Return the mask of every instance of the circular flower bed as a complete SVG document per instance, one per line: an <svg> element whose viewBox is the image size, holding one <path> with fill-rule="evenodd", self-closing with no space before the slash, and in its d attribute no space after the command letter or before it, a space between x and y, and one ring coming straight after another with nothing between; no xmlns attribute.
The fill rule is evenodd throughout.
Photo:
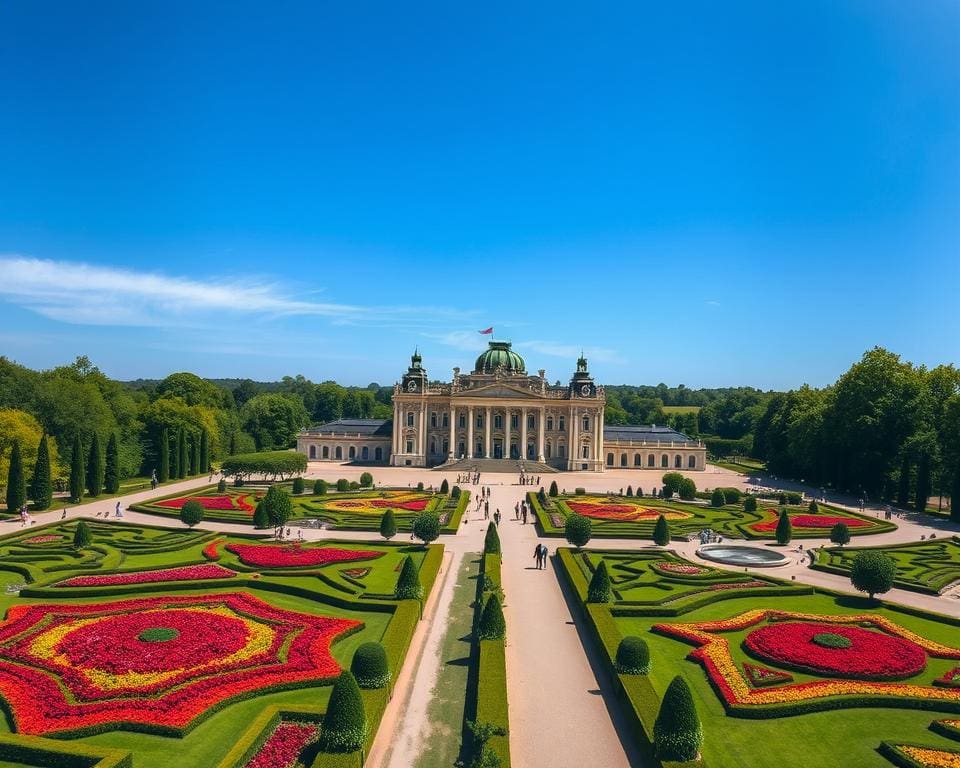
<svg viewBox="0 0 960 768"><path fill-rule="evenodd" d="M926 664L926 654L922 648L908 640L855 626L816 622L787 621L772 623L754 630L745 637L744 646L749 653L765 661L816 675L875 680L902 679L922 672Z"/></svg>

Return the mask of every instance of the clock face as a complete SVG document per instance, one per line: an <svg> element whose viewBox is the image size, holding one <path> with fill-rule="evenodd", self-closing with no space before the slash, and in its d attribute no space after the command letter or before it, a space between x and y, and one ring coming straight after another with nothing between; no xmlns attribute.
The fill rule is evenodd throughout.
<svg viewBox="0 0 960 768"><path fill-rule="evenodd" d="M408 390L409 391L414 392L417 388L417 382L413 380L410 380L407 386Z"/></svg>
<svg viewBox="0 0 960 768"><path fill-rule="evenodd" d="M581 394L584 396L589 396L591 392L591 388L589 384L584 384L581 388Z"/></svg>

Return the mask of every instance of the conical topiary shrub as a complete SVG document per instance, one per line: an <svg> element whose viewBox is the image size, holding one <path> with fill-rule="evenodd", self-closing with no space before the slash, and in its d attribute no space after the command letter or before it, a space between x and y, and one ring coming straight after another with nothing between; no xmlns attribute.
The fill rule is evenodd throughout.
<svg viewBox="0 0 960 768"><path fill-rule="evenodd" d="M660 514L656 522L653 534L653 538L655 543L660 546L665 546L670 543L671 535L668 521L664 515Z"/></svg>
<svg viewBox="0 0 960 768"><path fill-rule="evenodd" d="M503 639L505 636L505 620L500 602L498 596L494 593L489 596L481 614L478 630L478 635L481 640L486 640Z"/></svg>
<svg viewBox="0 0 960 768"><path fill-rule="evenodd" d="M6 495L7 511L11 513L19 512L21 508L26 502L27 497L25 476L20 445L18 440L14 440L12 445L8 471Z"/></svg>
<svg viewBox="0 0 960 768"><path fill-rule="evenodd" d="M262 529L269 528L270 524L269 515L262 499L257 504L253 517L253 523L255 528Z"/></svg>
<svg viewBox="0 0 960 768"><path fill-rule="evenodd" d="M404 560L397 582L395 593L395 598L399 600L408 599L421 599L423 595L423 588L420 580L419 571L411 558L408 554Z"/></svg>
<svg viewBox="0 0 960 768"><path fill-rule="evenodd" d="M549 497L558 497L558 486L556 481L554 479L551 483L549 490Z"/></svg>
<svg viewBox="0 0 960 768"><path fill-rule="evenodd" d="M391 677L386 653L384 648L379 642L368 642L359 646L354 653L351 665L351 671L355 678L359 687L369 689L383 688L389 684Z"/></svg>
<svg viewBox="0 0 960 768"><path fill-rule="evenodd" d="M387 509L382 516L380 526L380 533L382 537L389 541L397 532L397 527L393 510L391 509Z"/></svg>
<svg viewBox="0 0 960 768"><path fill-rule="evenodd" d="M601 560L593 574L588 588L587 603L607 603L611 601L612 597L612 589L605 561Z"/></svg>
<svg viewBox="0 0 960 768"><path fill-rule="evenodd" d="M677 675L669 685L661 703L660 709L654 725L654 740L657 756L664 760L686 761L696 759L703 738L702 729L691 693L683 676Z"/></svg>
<svg viewBox="0 0 960 768"><path fill-rule="evenodd" d="M491 522L488 526L486 531L484 545L484 552L487 554L501 554L501 544L496 526L496 525Z"/></svg>
<svg viewBox="0 0 960 768"><path fill-rule="evenodd" d="M440 488L440 493L445 494L445 495L449 493L449 484L446 478L442 482Z"/></svg>
<svg viewBox="0 0 960 768"><path fill-rule="evenodd" d="M622 674L645 675L650 672L650 655L648 645L642 638L635 636L626 636L619 643L616 654L615 666L618 672Z"/></svg>
<svg viewBox="0 0 960 768"><path fill-rule="evenodd" d="M88 546L92 540L92 536L90 528L86 521L81 520L77 524L74 533L73 547L76 549L82 549Z"/></svg>
<svg viewBox="0 0 960 768"><path fill-rule="evenodd" d="M792 538L792 527L787 510L783 509L780 514L775 533L776 540L779 544L784 545L789 544Z"/></svg>
<svg viewBox="0 0 960 768"><path fill-rule="evenodd" d="M367 734L367 722L359 686L351 671L344 670L334 685L322 724L321 739L322 748L328 752L352 752L360 749Z"/></svg>

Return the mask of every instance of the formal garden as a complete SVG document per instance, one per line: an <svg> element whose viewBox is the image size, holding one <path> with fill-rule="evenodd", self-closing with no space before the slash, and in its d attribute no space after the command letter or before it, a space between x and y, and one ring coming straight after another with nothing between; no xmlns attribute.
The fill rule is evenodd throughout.
<svg viewBox="0 0 960 768"><path fill-rule="evenodd" d="M657 521L662 516L667 520L673 537L692 537L707 529L725 538L775 539L780 516L785 512L790 520L793 538L826 538L838 523L844 523L852 537L895 531L894 523L871 516L860 515L822 503L801 503L799 498L761 498L744 494L734 489L717 489L704 499L693 498L683 501L672 498L626 495L576 493L572 494L530 493L528 497L535 512L538 525L544 535L563 537L567 518L576 514L591 520L592 536L596 538L629 538L652 539Z"/></svg>
<svg viewBox="0 0 960 768"><path fill-rule="evenodd" d="M813 565L815 569L849 577L855 556L864 551L880 551L892 559L896 565L895 586L929 594L938 594L960 582L960 537L945 536L941 538L931 538L924 541L890 545L880 548L850 547L833 547L820 550Z"/></svg>
<svg viewBox="0 0 960 768"><path fill-rule="evenodd" d="M960 620L770 578L715 570L666 552L559 549L559 564L576 595L596 642L601 647L640 747L652 758L683 763L700 753L701 765L779 767L787 756L802 756L803 764L874 766L957 766L957 724L960 711Z"/></svg>
<svg viewBox="0 0 960 768"><path fill-rule="evenodd" d="M456 487L436 490L365 488L354 482L341 481L333 484L320 480L306 484L301 480L296 479L275 484L290 493L293 511L287 523L295 525L311 523L335 530L378 531L384 512L391 509L398 531L410 533L414 518L423 513L436 514L440 519L441 531L455 534L471 494ZM130 507L133 511L178 518L185 503L194 500L204 508L204 519L214 522L256 525L256 509L270 487L266 484L246 484L240 488L221 483L187 493L162 497Z"/></svg>
<svg viewBox="0 0 960 768"><path fill-rule="evenodd" d="M278 766L357 766L373 739L413 633L440 566L442 547L380 542L279 542L263 538L82 519L32 527L0 538L0 601L5 619L0 626L0 685L5 717L0 728L0 766L168 766L173 753L181 764L225 768L270 768Z"/></svg>

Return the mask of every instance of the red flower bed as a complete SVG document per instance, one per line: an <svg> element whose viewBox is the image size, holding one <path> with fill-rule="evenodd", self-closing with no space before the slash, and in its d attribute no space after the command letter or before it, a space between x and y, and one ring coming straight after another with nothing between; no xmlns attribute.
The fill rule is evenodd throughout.
<svg viewBox="0 0 960 768"><path fill-rule="evenodd" d="M205 558L209 560L218 560L220 556L218 547L223 541L220 539L216 539L205 546L202 553Z"/></svg>
<svg viewBox="0 0 960 768"><path fill-rule="evenodd" d="M939 678L934 681L934 684L943 687L960 688L960 667L955 667L947 672Z"/></svg>
<svg viewBox="0 0 960 768"><path fill-rule="evenodd" d="M746 650L757 657L773 663L817 675L876 680L881 679L900 679L912 676L922 671L926 664L926 654L922 648L908 640L852 625L831 624L821 622L783 621L769 624L751 631L744 640Z"/></svg>
<svg viewBox="0 0 960 768"><path fill-rule="evenodd" d="M57 534L41 534L23 540L23 544L39 544L50 543L63 540L64 536Z"/></svg>
<svg viewBox="0 0 960 768"><path fill-rule="evenodd" d="M320 566L336 562L369 559L382 556L383 552L376 551L350 550L329 547L305 548L294 545L261 545L229 544L225 549L237 555L244 564L256 567L273 568L282 568L312 566Z"/></svg>
<svg viewBox="0 0 960 768"><path fill-rule="evenodd" d="M398 508L403 510L420 512L425 510L429 502L428 498L409 501L397 502L386 499L376 499L369 502L372 506L378 508Z"/></svg>
<svg viewBox="0 0 960 768"><path fill-rule="evenodd" d="M694 565L689 565L678 563L663 561L654 563L655 568L668 573L672 573L680 575L700 575L709 572L710 569Z"/></svg>
<svg viewBox="0 0 960 768"><path fill-rule="evenodd" d="M11 710L16 731L27 734L64 733L94 726L145 725L182 729L201 713L222 702L244 694L329 680L341 671L329 651L333 638L360 625L357 621L305 614L279 609L243 592L223 595L148 598L95 604L17 605L9 609L7 618L0 626L0 693Z"/></svg>
<svg viewBox="0 0 960 768"><path fill-rule="evenodd" d="M178 581L218 579L236 577L235 572L216 564L198 565L128 573L82 576L73 577L57 583L53 586L70 587L105 586Z"/></svg>
<svg viewBox="0 0 960 768"><path fill-rule="evenodd" d="M255 510L255 506L249 501L251 494L245 494L234 497L225 494L213 496L188 496L151 502L156 506L180 510L187 501L198 501L205 510L230 511L242 511L251 515Z"/></svg>
<svg viewBox="0 0 960 768"><path fill-rule="evenodd" d="M319 737L319 725L293 722L281 722L267 739L252 759L246 763L245 768L291 768L295 765L303 750Z"/></svg>
<svg viewBox="0 0 960 768"><path fill-rule="evenodd" d="M792 681L793 677L789 674L746 662L742 664L746 678L755 687L763 687Z"/></svg>
<svg viewBox="0 0 960 768"><path fill-rule="evenodd" d="M799 514L794 515L790 514L789 518L793 527L797 528L828 529L841 522L852 528L870 527L874 524L868 520L854 517L827 515ZM774 532L778 523L778 514L776 510L768 509L767 513L774 517L771 519L753 524L749 526L754 532Z"/></svg>

